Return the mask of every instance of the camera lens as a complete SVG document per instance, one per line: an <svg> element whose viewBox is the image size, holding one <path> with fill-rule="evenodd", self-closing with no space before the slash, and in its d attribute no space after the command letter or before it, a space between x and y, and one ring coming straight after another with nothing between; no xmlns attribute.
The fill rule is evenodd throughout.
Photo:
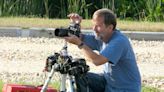
<svg viewBox="0 0 164 92"><path fill-rule="evenodd" d="M55 36L62 37L68 36L69 29L57 28L57 30L56 28L54 32Z"/></svg>

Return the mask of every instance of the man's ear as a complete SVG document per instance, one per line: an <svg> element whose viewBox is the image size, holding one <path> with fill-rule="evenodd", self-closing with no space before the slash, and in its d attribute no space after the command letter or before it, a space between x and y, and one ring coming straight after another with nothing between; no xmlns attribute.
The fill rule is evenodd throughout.
<svg viewBox="0 0 164 92"><path fill-rule="evenodd" d="M111 24L108 26L109 30L113 30L113 27L115 27Z"/></svg>

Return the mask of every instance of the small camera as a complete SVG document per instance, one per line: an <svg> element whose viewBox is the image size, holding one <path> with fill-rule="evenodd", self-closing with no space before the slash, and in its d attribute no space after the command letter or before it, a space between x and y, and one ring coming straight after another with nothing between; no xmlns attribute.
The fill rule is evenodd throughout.
<svg viewBox="0 0 164 92"><path fill-rule="evenodd" d="M57 61L60 55L59 53L54 53L54 55L52 55L48 56L46 60L45 69L44 68L45 71L50 72L52 68L52 67L56 62L57 64Z"/></svg>
<svg viewBox="0 0 164 92"><path fill-rule="evenodd" d="M54 32L54 35L60 37L65 37L70 35L68 34L72 34L75 35L79 37L81 32L80 27L80 25L79 24L71 23L68 28L56 28Z"/></svg>

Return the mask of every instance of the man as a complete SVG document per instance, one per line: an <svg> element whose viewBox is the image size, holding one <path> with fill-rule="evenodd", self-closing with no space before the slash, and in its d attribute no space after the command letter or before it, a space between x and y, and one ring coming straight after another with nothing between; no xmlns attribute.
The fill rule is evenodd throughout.
<svg viewBox="0 0 164 92"><path fill-rule="evenodd" d="M102 65L104 66L104 72L103 74L99 74L89 73L83 78L78 78L76 79L79 92L87 92L89 89L89 92L140 92L141 88L141 80L139 71L136 62L133 50L127 37L123 35L120 31L116 29L116 18L114 14L111 10L107 9L99 9L93 14L93 18L92 19L93 25L94 35L88 35L82 34L80 38L74 35L68 36L70 37L65 37L65 40L70 43L77 45L85 54L91 61L91 62L97 66ZM77 14L72 13L69 16L72 22L81 23L82 18ZM95 53L94 50L100 51L98 52L100 53ZM84 86L88 85L88 88Z"/></svg>

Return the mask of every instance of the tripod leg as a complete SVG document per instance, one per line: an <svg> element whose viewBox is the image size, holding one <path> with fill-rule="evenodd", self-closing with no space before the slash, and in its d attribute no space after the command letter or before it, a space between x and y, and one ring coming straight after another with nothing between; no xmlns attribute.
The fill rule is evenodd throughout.
<svg viewBox="0 0 164 92"><path fill-rule="evenodd" d="M40 92L46 92L48 85L55 71L55 65L53 65L53 69L52 67L50 74L48 76L48 80L47 78Z"/></svg>
<svg viewBox="0 0 164 92"><path fill-rule="evenodd" d="M66 92L66 85L65 87L66 83L66 78L67 74L62 74L61 77L61 83L60 92Z"/></svg>
<svg viewBox="0 0 164 92"><path fill-rule="evenodd" d="M74 83L73 76L69 75L69 85L68 89L69 87L69 92L74 92L75 88Z"/></svg>

